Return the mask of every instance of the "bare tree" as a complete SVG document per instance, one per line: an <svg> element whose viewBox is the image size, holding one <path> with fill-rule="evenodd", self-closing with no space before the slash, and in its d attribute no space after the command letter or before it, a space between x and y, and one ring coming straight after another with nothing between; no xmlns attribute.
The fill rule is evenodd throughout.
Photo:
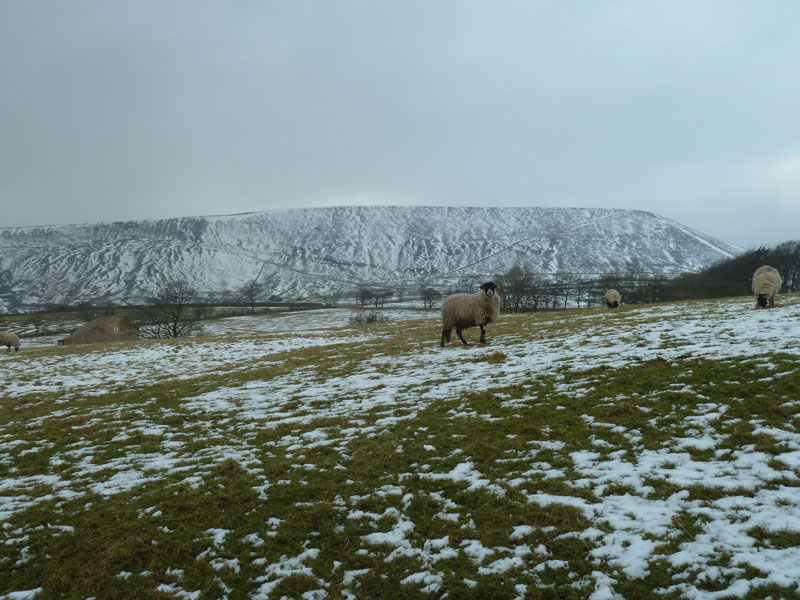
<svg viewBox="0 0 800 600"><path fill-rule="evenodd" d="M356 301L360 303L362 309L366 307L373 299L374 293L372 289L366 286L361 286L357 291L355 295Z"/></svg>
<svg viewBox="0 0 800 600"><path fill-rule="evenodd" d="M643 279L645 278L645 266L639 259L634 257L630 260L622 277L621 291L631 296L639 296L636 293L642 286ZM630 303L631 298L627 299Z"/></svg>
<svg viewBox="0 0 800 600"><path fill-rule="evenodd" d="M772 249L770 259L764 264L769 264L778 270L781 275L783 282L783 293L792 293L800 290L800 241L795 240L781 243Z"/></svg>
<svg viewBox="0 0 800 600"><path fill-rule="evenodd" d="M561 306L563 298L563 308L567 309L570 296L575 296L578 305L580 300L579 283L578 277L570 273L559 272L555 276L553 287L553 293L554 299L557 298Z"/></svg>
<svg viewBox="0 0 800 600"><path fill-rule="evenodd" d="M662 302L665 282L663 278L656 276L651 276L640 280L640 286L636 293L637 301L654 303L655 302Z"/></svg>
<svg viewBox="0 0 800 600"><path fill-rule="evenodd" d="M542 297L537 293L537 283L535 274L528 267L517 264L511 267L505 274L498 276L501 291L505 308L509 308L512 312L517 312L529 306L533 303L537 306L538 300Z"/></svg>
<svg viewBox="0 0 800 600"><path fill-rule="evenodd" d="M433 308L433 302L442 298L442 293L431 287L426 287L424 286L420 288L419 292L422 299L424 308Z"/></svg>
<svg viewBox="0 0 800 600"><path fill-rule="evenodd" d="M386 300L392 298L393 290L386 288L375 290L373 294L373 303L376 308L382 308Z"/></svg>
<svg viewBox="0 0 800 600"><path fill-rule="evenodd" d="M598 285L595 281L583 278L578 275L573 275L574 279L574 286L573 288L575 301L578 308L584 303L586 308L591 307L595 299L596 293L595 289Z"/></svg>
<svg viewBox="0 0 800 600"><path fill-rule="evenodd" d="M198 293L184 280L170 280L163 284L156 296L150 299L148 305L139 311L135 317L135 323L139 328L140 337L153 339L185 337L195 332L199 327L199 321L206 317L208 313L207 308L190 306L197 300Z"/></svg>
<svg viewBox="0 0 800 600"><path fill-rule="evenodd" d="M239 296L251 307L251 313L254 313L255 305L258 298L264 290L264 285L258 283L256 279L253 279L246 282L239 290Z"/></svg>

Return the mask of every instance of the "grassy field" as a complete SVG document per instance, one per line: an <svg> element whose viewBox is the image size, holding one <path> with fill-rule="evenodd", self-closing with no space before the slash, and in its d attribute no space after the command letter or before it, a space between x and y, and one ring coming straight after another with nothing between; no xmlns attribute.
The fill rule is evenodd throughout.
<svg viewBox="0 0 800 600"><path fill-rule="evenodd" d="M0 598L227 598L232 599L415 598L676 598L800 598L800 297L784 296L773 311L754 311L750 298L505 316L488 330L489 345L439 347L438 321L430 317L368 326L329 328L322 320L295 331L260 331L257 320L199 339L78 347L28 348L0 358Z"/></svg>

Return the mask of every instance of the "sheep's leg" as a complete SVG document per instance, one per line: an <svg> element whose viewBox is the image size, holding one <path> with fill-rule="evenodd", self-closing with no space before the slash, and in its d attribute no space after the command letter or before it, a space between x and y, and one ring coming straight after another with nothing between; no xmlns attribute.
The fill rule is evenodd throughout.
<svg viewBox="0 0 800 600"><path fill-rule="evenodd" d="M480 339L480 343L482 344L486 344L485 329L485 325L480 325L481 334Z"/></svg>
<svg viewBox="0 0 800 600"><path fill-rule="evenodd" d="M770 297L769 300L769 306L770 308L774 308L774 297Z"/></svg>
<svg viewBox="0 0 800 600"><path fill-rule="evenodd" d="M462 331L464 330L460 329L462 328L456 327L456 332L458 336L465 346L466 346L470 345L468 343L463 336Z"/></svg>
<svg viewBox="0 0 800 600"><path fill-rule="evenodd" d="M445 347L445 343L449 343L451 337L452 329L443 329L442 333L441 342L441 347Z"/></svg>

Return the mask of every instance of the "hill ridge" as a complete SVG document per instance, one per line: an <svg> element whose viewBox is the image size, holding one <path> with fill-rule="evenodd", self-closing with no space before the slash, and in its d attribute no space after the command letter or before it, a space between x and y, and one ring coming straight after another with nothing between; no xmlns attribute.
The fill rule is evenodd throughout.
<svg viewBox="0 0 800 600"><path fill-rule="evenodd" d="M164 281L175 278L188 279L197 290L212 296L233 292L254 278L267 285L267 295L291 298L310 298L349 293L362 285L377 284L405 290L423 285L450 287L462 278L490 278L520 262L541 273L600 273L622 271L635 259L650 272L673 273L696 271L742 252L734 246L651 212L627 209L513 207L355 206L280 209L228 215L0 229L0 312L31 310L49 305L89 302L136 303L153 294Z"/></svg>

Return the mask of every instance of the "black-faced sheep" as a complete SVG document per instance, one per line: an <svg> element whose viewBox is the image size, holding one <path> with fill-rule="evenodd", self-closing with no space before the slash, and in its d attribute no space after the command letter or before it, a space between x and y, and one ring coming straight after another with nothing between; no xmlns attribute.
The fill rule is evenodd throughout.
<svg viewBox="0 0 800 600"><path fill-rule="evenodd" d="M618 291L613 289L609 289L605 294L604 299L606 304L608 308L616 308L620 305L621 301L621 297Z"/></svg>
<svg viewBox="0 0 800 600"><path fill-rule="evenodd" d="M774 307L774 299L780 289L782 282L780 275L777 270L767 265L763 265L756 270L752 279L752 290L756 298L756 308L770 308Z"/></svg>
<svg viewBox="0 0 800 600"><path fill-rule="evenodd" d="M462 335L463 330L476 326L480 327L481 332L480 343L486 343L485 332L485 326L499 318L500 297L495 290L499 287L492 281L480 284L480 291L473 294L463 293L450 295L442 302L442 315L443 327L440 346L444 347L446 342L450 342L453 326L464 345L469 345Z"/></svg>
<svg viewBox="0 0 800 600"><path fill-rule="evenodd" d="M19 338L14 333L8 332L0 332L0 346L5 345L9 354L11 351L11 347L14 347L15 351L19 351L20 343Z"/></svg>

